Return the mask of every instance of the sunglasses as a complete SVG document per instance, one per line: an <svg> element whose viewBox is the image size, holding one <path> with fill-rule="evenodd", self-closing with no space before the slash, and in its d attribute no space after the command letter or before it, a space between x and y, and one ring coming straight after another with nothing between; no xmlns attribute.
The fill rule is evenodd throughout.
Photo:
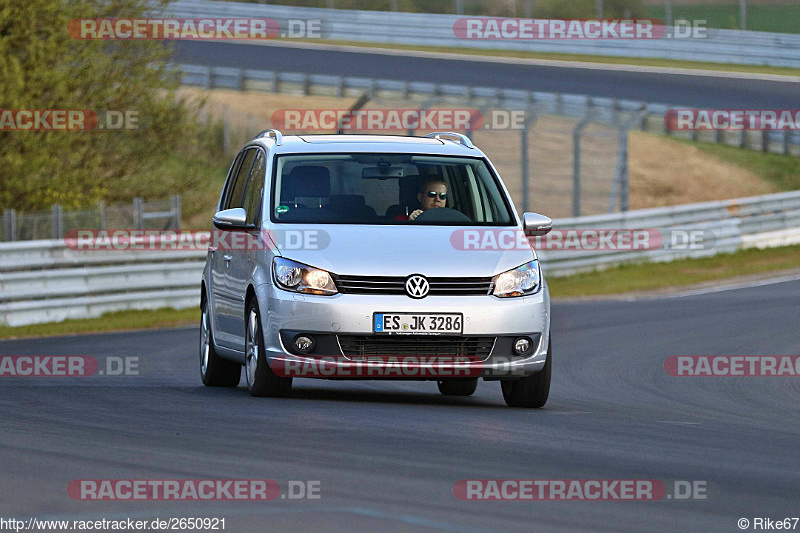
<svg viewBox="0 0 800 533"><path fill-rule="evenodd" d="M435 191L428 191L425 195L429 198L433 199L437 197L437 194L440 200L446 200L447 196L447 193L438 193Z"/></svg>

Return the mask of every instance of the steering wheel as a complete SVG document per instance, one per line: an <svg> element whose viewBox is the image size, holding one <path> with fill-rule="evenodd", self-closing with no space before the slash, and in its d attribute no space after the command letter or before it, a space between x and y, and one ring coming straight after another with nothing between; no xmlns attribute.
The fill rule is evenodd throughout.
<svg viewBox="0 0 800 533"><path fill-rule="evenodd" d="M473 222L470 218L459 211L451 208L443 207L434 208L424 211L414 219L414 222L420 221L429 222Z"/></svg>

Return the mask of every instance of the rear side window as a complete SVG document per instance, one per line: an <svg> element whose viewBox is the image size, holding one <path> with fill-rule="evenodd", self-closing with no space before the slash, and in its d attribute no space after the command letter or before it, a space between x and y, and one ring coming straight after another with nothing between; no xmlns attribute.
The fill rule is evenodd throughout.
<svg viewBox="0 0 800 533"><path fill-rule="evenodd" d="M239 207L243 207L244 192L247 181L257 149L250 149L245 152L244 158L232 182L228 186L228 193L224 203L221 209L230 209Z"/></svg>

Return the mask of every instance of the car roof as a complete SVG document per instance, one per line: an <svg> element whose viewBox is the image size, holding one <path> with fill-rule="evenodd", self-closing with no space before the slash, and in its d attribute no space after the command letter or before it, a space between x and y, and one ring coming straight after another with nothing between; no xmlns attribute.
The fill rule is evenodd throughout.
<svg viewBox="0 0 800 533"><path fill-rule="evenodd" d="M305 153L370 152L393 153L418 153L436 155L447 155L477 157L484 157L483 153L475 146L469 147L457 139L390 135L322 134L304 135L291 135L281 136L279 145L274 137L261 134L247 145L260 145L278 154L289 153Z"/></svg>

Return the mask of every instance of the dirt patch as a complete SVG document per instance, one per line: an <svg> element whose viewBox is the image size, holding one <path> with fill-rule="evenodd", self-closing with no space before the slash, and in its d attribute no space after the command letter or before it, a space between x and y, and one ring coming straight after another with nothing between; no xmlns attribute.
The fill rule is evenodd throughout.
<svg viewBox="0 0 800 533"><path fill-rule="evenodd" d="M631 208L636 209L751 196L779 192L777 188L754 173L703 152L695 147L659 136L642 132L632 132L630 136L630 176Z"/></svg>

